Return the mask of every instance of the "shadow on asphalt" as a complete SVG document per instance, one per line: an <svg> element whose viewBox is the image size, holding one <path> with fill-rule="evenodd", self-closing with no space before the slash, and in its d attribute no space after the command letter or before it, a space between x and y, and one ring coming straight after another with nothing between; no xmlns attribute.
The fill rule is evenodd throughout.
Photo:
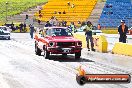
<svg viewBox="0 0 132 88"><path fill-rule="evenodd" d="M74 54L73 56L71 55L64 56L60 55L52 55L47 59L52 60L62 62L95 62L93 61L88 59L82 58L78 59L80 60L75 59Z"/></svg>
<svg viewBox="0 0 132 88"><path fill-rule="evenodd" d="M8 39L1 39L0 37L0 40L9 41L11 40Z"/></svg>

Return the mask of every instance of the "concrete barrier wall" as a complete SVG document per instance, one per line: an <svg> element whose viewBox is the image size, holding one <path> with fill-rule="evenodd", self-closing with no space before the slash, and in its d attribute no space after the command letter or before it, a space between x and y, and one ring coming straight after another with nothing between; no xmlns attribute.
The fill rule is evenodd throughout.
<svg viewBox="0 0 132 88"><path fill-rule="evenodd" d="M132 56L132 44L123 43L117 42L119 43L115 43L114 48L113 46L112 53L115 54L119 54L123 55Z"/></svg>
<svg viewBox="0 0 132 88"><path fill-rule="evenodd" d="M104 35L94 35L93 37L94 47L97 51L105 53L107 52L108 44L108 43ZM87 48L87 46L85 34L81 33L76 33L75 32L74 37L82 41L82 46L83 48Z"/></svg>

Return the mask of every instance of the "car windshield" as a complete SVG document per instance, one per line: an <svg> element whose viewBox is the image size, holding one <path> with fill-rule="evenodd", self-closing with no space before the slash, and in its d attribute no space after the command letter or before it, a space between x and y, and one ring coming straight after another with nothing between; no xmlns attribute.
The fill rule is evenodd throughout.
<svg viewBox="0 0 132 88"><path fill-rule="evenodd" d="M72 36L72 33L66 28L51 28L53 29L48 29L46 32L47 35L52 36Z"/></svg>
<svg viewBox="0 0 132 88"><path fill-rule="evenodd" d="M1 30L7 31L6 27L0 27L0 31Z"/></svg>

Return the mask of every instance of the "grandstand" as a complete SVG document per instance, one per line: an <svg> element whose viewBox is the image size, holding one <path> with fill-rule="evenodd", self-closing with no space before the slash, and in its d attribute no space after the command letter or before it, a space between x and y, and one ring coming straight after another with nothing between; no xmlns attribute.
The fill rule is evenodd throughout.
<svg viewBox="0 0 132 88"><path fill-rule="evenodd" d="M86 21L90 15L95 6L97 2L97 0L49 0L48 3L43 6L42 5L42 9L41 11L42 17L39 17L39 12L35 13L36 19L38 19L42 21L46 21L50 20L51 17L54 16L60 21L64 20L68 22L68 23L73 22L75 22L76 25L78 21ZM68 6L68 2L70 3ZM64 11L65 13L65 14L63 13Z"/></svg>
<svg viewBox="0 0 132 88"><path fill-rule="evenodd" d="M132 0L107 0L106 1L106 2L103 2L101 1L105 1L106 0L103 0L47 0L49 1L40 6L37 6L37 8L30 10L30 9L25 12L20 13L22 14L15 15L11 17L8 17L8 21L10 21L12 22L13 20L17 22L24 22L25 18L26 13L27 14L32 18L34 18L33 15L34 15L37 20L39 20L43 21L42 23L46 21L50 20L51 17L54 16L60 21L62 21L63 20L69 22L67 23L69 26L70 22L75 22L75 25L79 26L80 26L80 24L78 25L78 21L82 22L83 21L91 21L96 27L99 22L102 25L100 26L107 28L107 27L111 28L114 27L114 28L120 25L120 20L125 20L127 25L130 27L132 26ZM39 17L39 11L37 10L41 9L38 7L42 7L41 10L42 17ZM35 26L40 26L42 25L38 25L37 21L33 21L35 22ZM70 2L70 5L68 5L68 2ZM99 3L96 2L100 1ZM73 5L74 3L74 7ZM65 11L65 15L64 13Z"/></svg>
<svg viewBox="0 0 132 88"><path fill-rule="evenodd" d="M131 0L107 0L102 12L102 13L98 22L99 24L100 22L101 26L106 27L118 27L120 25L120 21L123 20L125 20L127 26L128 25L130 28L132 25L132 5Z"/></svg>

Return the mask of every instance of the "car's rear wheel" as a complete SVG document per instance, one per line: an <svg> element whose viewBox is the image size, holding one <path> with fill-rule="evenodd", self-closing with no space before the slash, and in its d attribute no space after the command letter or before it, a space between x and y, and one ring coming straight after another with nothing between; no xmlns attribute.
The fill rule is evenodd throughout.
<svg viewBox="0 0 132 88"><path fill-rule="evenodd" d="M42 52L35 43L35 51L36 55L37 55L41 56L41 52Z"/></svg>
<svg viewBox="0 0 132 88"><path fill-rule="evenodd" d="M80 52L76 52L75 55L75 59L78 60L79 60L81 55L81 50Z"/></svg>

